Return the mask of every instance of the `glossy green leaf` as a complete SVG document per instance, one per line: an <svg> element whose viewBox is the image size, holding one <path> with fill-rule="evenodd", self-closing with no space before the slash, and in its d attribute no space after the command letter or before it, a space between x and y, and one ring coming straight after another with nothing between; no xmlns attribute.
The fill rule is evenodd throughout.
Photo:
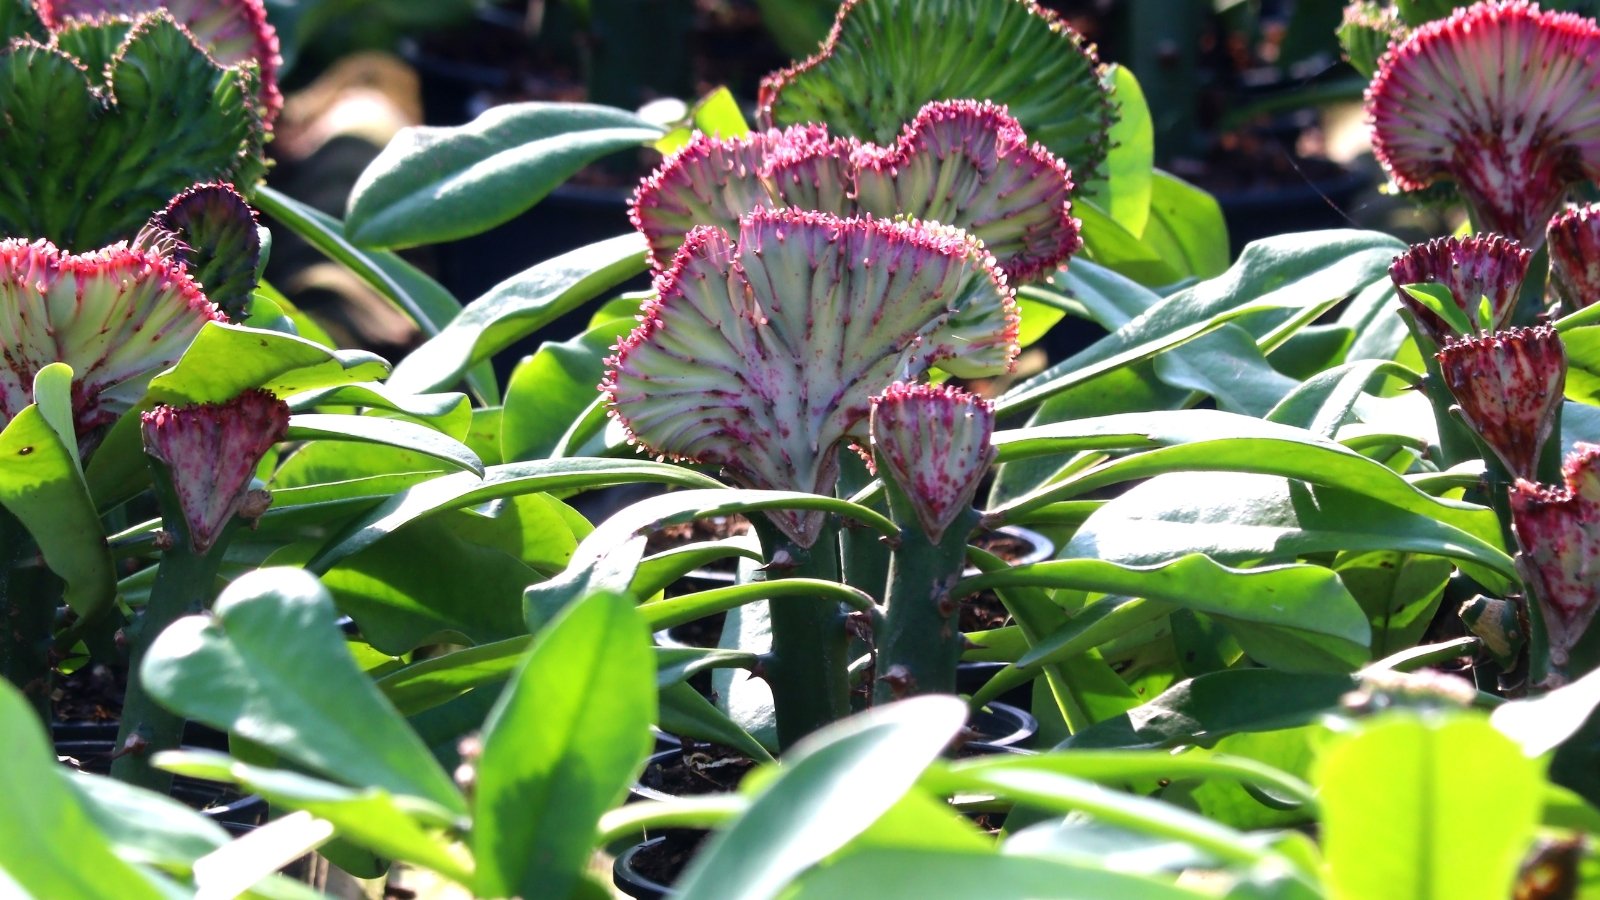
<svg viewBox="0 0 1600 900"><path fill-rule="evenodd" d="M1113 871L1090 864L1025 856L901 848L890 848L849 855L810 874L799 881L796 892L785 896L798 900L827 900L851 896L869 884L875 900L923 900L930 897L1025 897L1031 900L1102 900L1114 897L1129 900L1198 900L1211 895L1145 876Z"/></svg>
<svg viewBox="0 0 1600 900"><path fill-rule="evenodd" d="M466 125L447 127L415 126L402 129L367 168L352 189L346 220L349 238L362 246L396 248L455 240L483 232L526 211L584 166L612 153L648 145L661 135L661 129L624 110L586 104L529 102L496 106Z"/></svg>
<svg viewBox="0 0 1600 900"><path fill-rule="evenodd" d="M1596 670L1573 682L1537 697L1509 702L1496 709L1491 716L1491 724L1520 745L1527 756L1536 757L1556 749L1577 733L1600 706L1600 670Z"/></svg>
<svg viewBox="0 0 1600 900"><path fill-rule="evenodd" d="M1156 567L1131 568L1095 559L1067 559L1019 566L979 576L956 587L959 593L1011 584L1083 590L1147 598L1155 609L1177 607L1207 614L1225 623L1244 649L1260 663L1289 671L1335 671L1353 668L1367 661L1370 629L1365 615L1333 572L1316 566L1295 565L1246 570L1223 567L1206 556L1192 555ZM1069 619L1064 629L1042 639L1018 663L1025 666L1069 654L1063 649L1082 641L1076 619ZM1109 598L1094 606L1113 604Z"/></svg>
<svg viewBox="0 0 1600 900"><path fill-rule="evenodd" d="M1091 199L1074 199L1073 214L1079 220L1083 251L1078 261L1088 261L1141 285L1157 286L1171 284L1182 279L1183 275L1176 261L1165 260L1150 246L1116 220L1112 214Z"/></svg>
<svg viewBox="0 0 1600 900"><path fill-rule="evenodd" d="M300 773L248 764L214 751L167 751L157 755L153 763L166 771L235 784L277 806L306 811L333 824L341 837L373 851L383 857L423 866L462 884L470 883L470 869L444 838L429 835L423 828L461 825L448 811L411 797L400 798L380 788L351 788Z"/></svg>
<svg viewBox="0 0 1600 900"><path fill-rule="evenodd" d="M472 414L471 403L465 395L453 392L422 394L404 394L390 390L386 384L374 382L327 387L305 392L284 399L294 413L306 413L331 407L357 407L369 410L380 410L431 424L440 432L458 440L465 439L471 424Z"/></svg>
<svg viewBox="0 0 1600 900"><path fill-rule="evenodd" d="M634 582L630 586L630 592L639 597L651 597L690 572L718 561L741 558L762 561L759 542L754 535L743 535L716 541L706 541L674 547L644 559L638 568Z"/></svg>
<svg viewBox="0 0 1600 900"><path fill-rule="evenodd" d="M118 858L75 794L63 780L47 737L30 704L7 682L0 680L0 731L9 737L6 764L0 767L0 793L6 797L6 813L0 816L0 887L14 885L21 895L66 900L101 900L106 897L153 898L172 897L141 870Z"/></svg>
<svg viewBox="0 0 1600 900"><path fill-rule="evenodd" d="M525 635L453 651L415 662L378 679L376 684L403 715L411 716L449 701L477 687L506 680L519 664L533 638Z"/></svg>
<svg viewBox="0 0 1600 900"><path fill-rule="evenodd" d="M790 577L786 578L732 585L684 594L643 604L639 609L653 630L663 630L759 600L780 600L784 602L821 602L847 605L860 612L871 612L875 607L874 598L861 590L826 580Z"/></svg>
<svg viewBox="0 0 1600 900"><path fill-rule="evenodd" d="M114 598L116 577L99 518L70 448L64 444L39 405L31 405L21 410L0 433L0 503L27 529L44 558L45 564L65 582L64 600L81 616L88 616L107 606Z"/></svg>
<svg viewBox="0 0 1600 900"><path fill-rule="evenodd" d="M466 801L415 734L354 662L337 627L337 614L328 593L312 576L294 568L256 569L232 583L217 600L212 616L183 618L163 632L152 645L141 671L147 690L163 704L190 718L275 748L300 764L337 781L423 797L457 813L466 813Z"/></svg>
<svg viewBox="0 0 1600 900"><path fill-rule="evenodd" d="M67 363L57 362L45 366L36 373L33 384L34 402L71 457L75 468L81 473L82 463L77 442L72 403L72 381L75 373Z"/></svg>
<svg viewBox="0 0 1600 900"><path fill-rule="evenodd" d="M668 733L724 745L737 750L757 760L772 761L772 753L744 728L715 706L689 684L681 682L660 688L660 728Z"/></svg>
<svg viewBox="0 0 1600 900"><path fill-rule="evenodd" d="M1336 562L1334 567L1344 584L1369 617L1373 629L1372 658L1379 659L1417 644L1432 621L1454 567L1446 558L1391 551L1358 553Z"/></svg>
<svg viewBox="0 0 1600 900"><path fill-rule="evenodd" d="M461 303L438 282L391 251L360 250L345 237L345 223L263 185L254 192L253 199L264 212L282 222L330 259L355 273L414 322L425 336L436 336L461 310ZM487 403L498 403L499 394L493 367L486 361L473 367L464 377L472 390Z"/></svg>
<svg viewBox="0 0 1600 900"><path fill-rule="evenodd" d="M951 697L927 696L880 707L818 731L786 753L784 768L755 799L748 810L702 849L678 885L683 900L735 897L756 899L776 896L794 877L846 844L886 812L903 796L959 729L965 717L965 706Z"/></svg>
<svg viewBox="0 0 1600 900"><path fill-rule="evenodd" d="M1167 172L1155 170L1152 177L1149 222L1142 233L1144 242L1151 245L1163 259L1179 261L1184 275L1205 278L1215 277L1227 270L1230 259L1230 249L1227 226L1220 206L1212 195Z"/></svg>
<svg viewBox="0 0 1600 900"><path fill-rule="evenodd" d="M1294 776L1242 756L1186 754L1157 754L1148 752L1075 750L1029 756L1005 755L962 760L950 764L951 773L1023 770L1055 773L1112 785L1128 782L1156 779L1216 779L1252 785L1277 792L1301 804L1314 805L1316 801L1312 787Z"/></svg>
<svg viewBox="0 0 1600 900"><path fill-rule="evenodd" d="M681 467L642 460L617 460L577 458L513 463L489 467L481 479L467 472L438 477L399 492L376 509L357 520L306 564L314 571L325 571L342 558L352 555L416 519L445 510L465 507L500 497L573 488L594 488L638 482L705 488L719 485L716 481Z"/></svg>
<svg viewBox="0 0 1600 900"><path fill-rule="evenodd" d="M404 449L443 461L455 468L483 474L483 465L476 455L462 443L433 429L401 420L367 416L304 413L291 416L286 439L307 441L320 440L368 443Z"/></svg>
<svg viewBox="0 0 1600 900"><path fill-rule="evenodd" d="M1323 809L1321 823L1330 895L1335 898L1402 896L1424 900L1431 898L1496 898L1509 896L1522 858L1532 842L1540 811L1543 781L1539 763L1525 756L1513 741L1494 729L1482 715L1467 714L1422 716L1400 713L1369 722L1324 754L1317 778ZM1493 773L1492 785L1481 784L1485 772Z"/></svg>
<svg viewBox="0 0 1600 900"><path fill-rule="evenodd" d="M1151 214L1152 174L1154 155L1154 130L1150 111L1142 90L1133 72L1124 65L1110 65L1107 72L1118 108L1118 114L1109 131L1109 148L1105 163L1105 178L1082 186L1081 196L1108 211L1111 217L1131 235L1144 235Z"/></svg>
<svg viewBox="0 0 1600 900"><path fill-rule="evenodd" d="M734 668L753 669L761 660L761 655L748 652L713 648L675 647L658 647L656 648L657 662L657 686L663 688L685 681L696 674L719 668Z"/></svg>
<svg viewBox="0 0 1600 900"><path fill-rule="evenodd" d="M59 773L96 828L103 834L115 853L124 860L181 868L229 841L229 835L221 826L174 798L105 777L62 768Z"/></svg>
<svg viewBox="0 0 1600 900"><path fill-rule="evenodd" d="M1346 675L1293 673L1264 669L1238 669L1213 673L1185 680L1142 706L1076 734L1062 744L1063 749L1119 748L1155 748L1213 741L1228 734L1249 731L1269 731L1306 724L1322 714L1338 709L1341 698L1356 687L1356 679Z"/></svg>
<svg viewBox="0 0 1600 900"><path fill-rule="evenodd" d="M508 460L547 458L561 443L563 437L596 398L595 389L605 374L604 360L620 334L626 334L636 323L631 318L590 329L580 336L560 343L548 342L518 364L507 385L500 440L502 457Z"/></svg>
<svg viewBox="0 0 1600 900"><path fill-rule="evenodd" d="M621 798L643 764L653 742L648 727L655 718L655 665L648 632L627 597L600 592L571 605L536 638L522 667L485 722L482 755L477 762L472 845L478 865L476 890L489 896L564 896L589 859L599 817Z"/></svg>
<svg viewBox="0 0 1600 900"><path fill-rule="evenodd" d="M400 362L389 381L397 389L414 392L436 390L453 384L470 367L646 269L646 241L640 234L629 234L591 244L540 263L504 281L465 307L446 327Z"/></svg>

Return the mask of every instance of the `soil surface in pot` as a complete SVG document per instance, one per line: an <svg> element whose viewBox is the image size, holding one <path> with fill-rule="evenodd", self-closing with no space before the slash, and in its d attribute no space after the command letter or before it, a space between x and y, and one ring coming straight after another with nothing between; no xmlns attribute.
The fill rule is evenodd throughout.
<svg viewBox="0 0 1600 900"><path fill-rule="evenodd" d="M697 744L685 745L680 752L667 751L652 757L639 779L640 785L670 796L688 796L735 791L746 773L757 766L756 761L734 750L718 745Z"/></svg>
<svg viewBox="0 0 1600 900"><path fill-rule="evenodd" d="M710 836L708 831L677 829L670 829L656 833L662 840L640 847L629 859L632 869L636 874L659 885L672 885L688 866L701 845Z"/></svg>

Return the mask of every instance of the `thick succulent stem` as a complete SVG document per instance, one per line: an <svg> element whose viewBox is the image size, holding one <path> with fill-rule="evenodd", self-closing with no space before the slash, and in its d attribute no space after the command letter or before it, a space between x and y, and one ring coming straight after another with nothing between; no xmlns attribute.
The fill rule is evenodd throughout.
<svg viewBox="0 0 1600 900"><path fill-rule="evenodd" d="M814 730L848 716L851 712L848 641L843 608L838 603L789 600L770 604L772 648L765 675L772 690L780 750L785 750ZM825 525L811 548L800 548L764 515L753 520L766 552L767 566L762 577L811 577L837 581L840 576L836 525Z"/></svg>
<svg viewBox="0 0 1600 900"><path fill-rule="evenodd" d="M936 542L920 526L910 500L892 479L885 479L893 519L910 524L902 528L899 544L892 551L884 622L878 633L877 677L872 698L876 705L916 694L956 693L956 673L962 650L962 636L959 626L959 598L951 594L965 563L967 540L977 524L980 515L974 508L961 513Z"/></svg>
<svg viewBox="0 0 1600 900"><path fill-rule="evenodd" d="M0 507L0 675L19 689L34 707L44 722L50 721L51 665L50 659L51 635L55 612L61 598L60 583L40 562L34 542L22 524L5 507Z"/></svg>
<svg viewBox="0 0 1600 900"><path fill-rule="evenodd" d="M170 787L171 774L150 767L149 760L155 752L178 747L185 719L156 704L143 685L140 669L148 649L160 633L179 618L204 611L213 599L215 582L233 527L232 523L205 552L196 551L190 537L189 528L166 466L152 457L150 461L164 526L171 545L165 549L145 609L129 629L129 674L117 744L120 754L113 763L111 776L125 782L164 792Z"/></svg>

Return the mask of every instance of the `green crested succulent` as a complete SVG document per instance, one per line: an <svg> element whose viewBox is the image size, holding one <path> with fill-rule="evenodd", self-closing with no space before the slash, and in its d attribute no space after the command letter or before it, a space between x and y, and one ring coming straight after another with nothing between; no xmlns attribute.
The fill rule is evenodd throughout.
<svg viewBox="0 0 1600 900"><path fill-rule="evenodd" d="M1357 0L1345 8L1342 21L1337 34L1347 60L1356 70L1369 79L1377 73L1379 61L1392 43L1403 38L1407 32L1406 26L1399 18L1394 8L1374 0Z"/></svg>
<svg viewBox="0 0 1600 900"><path fill-rule="evenodd" d="M844 218L816 211L756 209L742 218L735 234L712 225L694 229L658 283L658 297L646 303L641 324L620 343L602 387L632 440L657 454L721 466L736 481L749 487L830 493L838 476L840 447L849 440L862 441L873 397L892 381L914 379L935 365L965 377L1007 371L1016 352L1017 317L1012 292L992 258L971 235L954 228L870 218ZM771 512L776 525L801 548L815 543L824 515L816 512Z"/></svg>
<svg viewBox="0 0 1600 900"><path fill-rule="evenodd" d="M257 101L257 73L253 62L230 67L219 66L168 13L71 21L59 31L44 31L36 16L18 11L20 0L0 0L0 23L13 28L8 49L0 53L0 105L7 113L0 141L0 235L48 240L67 250L93 249L133 238L152 213L194 184L216 180L252 186L266 170L262 150L266 132Z"/></svg>
<svg viewBox="0 0 1600 900"><path fill-rule="evenodd" d="M899 128L931 100L984 99L1006 106L1028 135L1065 161L1079 185L1096 180L1109 147L1109 131L1117 113L1105 72L1092 45L1057 16L1033 0L845 0L825 43L816 55L765 79L760 94L760 118L763 128L811 122L826 124L834 133L885 144L895 139Z"/></svg>
<svg viewBox="0 0 1600 900"><path fill-rule="evenodd" d="M757 207L813 209L841 215L902 216L964 228L982 241L1014 283L1050 273L1079 247L1078 223L1071 216L1072 181L1062 162L1029 138L1005 109L985 101L936 101L922 108L891 145L884 146L831 136L824 125L803 125L726 140L698 136L642 183L631 206L632 220L648 239L658 268L675 252L693 226L709 224L735 228L741 215Z"/></svg>

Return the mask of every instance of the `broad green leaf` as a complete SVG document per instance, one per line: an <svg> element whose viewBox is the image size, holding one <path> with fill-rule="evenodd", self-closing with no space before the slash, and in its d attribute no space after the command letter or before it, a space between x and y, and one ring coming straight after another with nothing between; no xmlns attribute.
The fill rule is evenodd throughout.
<svg viewBox="0 0 1600 900"><path fill-rule="evenodd" d="M1215 277L1228 269L1230 250L1227 227L1219 204L1212 195L1164 171L1155 170L1152 180L1148 223L1142 233L1144 242L1153 247L1164 260L1178 260L1184 275L1205 278Z"/></svg>
<svg viewBox="0 0 1600 900"><path fill-rule="evenodd" d="M415 662L378 679L376 684L401 713L408 717L452 700L477 687L506 680L519 664L533 638L525 635L453 651Z"/></svg>
<svg viewBox="0 0 1600 900"><path fill-rule="evenodd" d="M172 797L132 786L108 777L63 768L58 771L89 817L122 859L167 867L184 868L198 858L226 843L230 836L220 825Z"/></svg>
<svg viewBox="0 0 1600 900"><path fill-rule="evenodd" d="M1131 235L1144 235L1151 214L1152 174L1154 155L1154 130L1150 111L1139 83L1133 72L1125 66L1112 64L1107 72L1118 108L1118 114L1109 131L1110 148L1106 157L1105 178L1083 186L1080 196L1097 204Z"/></svg>
<svg viewBox="0 0 1600 900"><path fill-rule="evenodd" d="M1335 562L1334 568L1347 588L1369 617L1373 629L1372 659L1380 659L1417 644L1432 621L1454 567L1449 560L1439 557L1388 551L1355 554Z"/></svg>
<svg viewBox="0 0 1600 900"><path fill-rule="evenodd" d="M1533 840L1540 813L1543 781L1540 766L1480 715L1462 714L1420 716L1398 712L1364 724L1345 740L1325 752L1316 778L1323 807L1321 822L1330 896L1337 898L1403 896L1417 900L1508 897L1521 860ZM1481 784L1484 772L1493 772L1492 785Z"/></svg>
<svg viewBox="0 0 1600 900"><path fill-rule="evenodd" d="M163 704L188 717L277 749L303 766L338 781L423 797L457 813L466 813L466 801L418 738L354 663L337 625L337 613L326 590L313 577L295 568L258 569L236 580L217 600L212 616L183 618L163 632L152 645L141 671L147 690Z"/></svg>
<svg viewBox="0 0 1600 900"><path fill-rule="evenodd" d="M721 560L742 558L761 561L759 542L754 535L743 535L716 541L697 542L672 548L644 559L639 566L635 580L630 586L630 592L639 597L651 597L690 572Z"/></svg>
<svg viewBox="0 0 1600 900"><path fill-rule="evenodd" d="M461 310L460 302L438 282L392 252L361 250L346 239L344 223L261 184L252 197L263 212L283 222L331 260L354 272L410 318L425 336L436 336ZM485 360L474 367L464 376L472 390L487 403L498 403L499 394L493 367Z"/></svg>
<svg viewBox="0 0 1600 900"><path fill-rule="evenodd" d="M1082 256L1073 262L1073 267L1082 261L1087 261L1141 285L1157 286L1171 284L1182 279L1184 275L1176 262L1164 259L1150 246L1116 220L1110 212L1100 206L1091 197L1073 201L1073 215L1080 220L1080 235L1083 242Z"/></svg>
<svg viewBox="0 0 1600 900"><path fill-rule="evenodd" d="M1212 895L1144 876L1113 871L1091 864L1024 856L931 849L887 848L848 855L801 878L790 900L831 900L854 895L868 884L875 900L923 900L930 897L1025 897L1034 900L1102 900L1115 897L1130 900L1195 900Z"/></svg>
<svg viewBox="0 0 1600 900"><path fill-rule="evenodd" d="M116 577L99 518L69 445L63 443L43 409L37 404L23 408L0 433L0 504L26 528L43 557L46 565L65 582L64 600L81 616L92 615L114 600ZM57 395L55 403L67 400Z"/></svg>
<svg viewBox="0 0 1600 900"><path fill-rule="evenodd" d="M1600 670L1596 670L1571 683L1538 697L1509 702L1496 709L1491 716L1491 724L1520 745L1527 756L1536 757L1556 749L1579 731L1600 705Z"/></svg>
<svg viewBox="0 0 1600 900"><path fill-rule="evenodd" d="M1312 820L1318 806L1302 779L1309 779L1317 751L1330 730L1320 722L1305 726L1264 732L1247 732L1224 736L1209 748L1193 747L1185 749L1179 757L1193 760L1197 765L1214 758L1240 759L1267 768L1298 786L1289 790L1263 782L1217 778L1176 777L1161 783L1158 798L1195 811L1219 823L1244 830L1297 826Z"/></svg>
<svg viewBox="0 0 1600 900"><path fill-rule="evenodd" d="M616 152L648 145L663 134L659 127L623 110L587 104L529 102L496 106L466 125L447 127L412 126L401 130L367 168L352 189L346 220L349 238L362 246L397 248L455 240L483 232L528 210L585 165Z"/></svg>
<svg viewBox="0 0 1600 900"><path fill-rule="evenodd" d="M1306 724L1322 714L1338 709L1341 698L1356 687L1356 679L1346 675L1293 673L1264 669L1239 669L1213 673L1186 680L1125 715L1100 723L1062 743L1062 749L1125 748L1159 748L1191 743L1209 743L1231 733L1278 730Z"/></svg>
<svg viewBox="0 0 1600 900"><path fill-rule="evenodd" d="M770 751L745 729L716 707L691 686L685 683L676 683L660 689L660 728L669 733L728 746L758 760L771 761L773 757Z"/></svg>
<svg viewBox="0 0 1600 900"><path fill-rule="evenodd" d="M333 824L341 837L386 857L425 867L461 883L470 883L470 869L444 839L430 835L423 829L458 825L462 823L447 811L413 797L400 798L378 787L351 788L300 773L248 764L213 751L166 751L156 756L153 764L166 771L236 784L278 806L306 811Z"/></svg>
<svg viewBox="0 0 1600 900"><path fill-rule="evenodd" d="M1067 304L1061 295L1029 285L1019 288L1017 296L1017 307L1020 320L1017 342L1020 347L1026 348L1043 339L1047 333L1067 316Z"/></svg>
<svg viewBox="0 0 1600 900"><path fill-rule="evenodd" d="M1220 754L1159 754L1139 751L1095 750L1073 750L1035 755L1006 755L959 760L948 765L952 774L965 774L1017 770L1054 773L1111 785L1149 780L1214 779L1250 785L1277 792L1299 803L1314 806L1316 802L1312 787L1296 777L1250 758Z"/></svg>
<svg viewBox="0 0 1600 900"><path fill-rule="evenodd" d="M686 647L682 648L658 646L656 650L658 667L656 678L658 687L665 688L685 681L696 674L719 668L734 668L753 669L761 660L760 655L748 652L710 648Z"/></svg>
<svg viewBox="0 0 1600 900"><path fill-rule="evenodd" d="M538 264L498 284L487 293L463 308L450 324L399 362L388 383L400 391L421 392L448 387L472 366L646 269L646 243L641 235L629 234L585 246Z"/></svg>
<svg viewBox="0 0 1600 900"><path fill-rule="evenodd" d="M702 488L720 487L716 481L681 467L641 460L617 460L577 458L513 463L489 467L481 479L467 472L438 477L399 492L376 509L356 520L306 564L312 571L325 571L339 560L364 549L409 522L444 510L457 509L497 498L572 488L581 489L640 482L650 482Z"/></svg>
<svg viewBox="0 0 1600 900"><path fill-rule="evenodd" d="M313 441L317 440L367 443L407 450L442 461L455 468L483 474L483 464L473 452L458 441L431 428L401 420L367 416L303 413L291 417L286 438L290 440Z"/></svg>
<svg viewBox="0 0 1600 900"><path fill-rule="evenodd" d="M561 443L563 437L595 399L595 389L605 374L605 359L620 334L625 334L635 324L631 318L588 330L581 336L560 343L546 342L532 355L523 359L513 372L506 388L506 405L502 420L500 437L502 459L515 461L548 457Z"/></svg>
<svg viewBox="0 0 1600 900"><path fill-rule="evenodd" d="M357 407L369 410L379 410L428 423L444 434L457 440L465 439L471 424L472 406L467 397L459 393L402 394L391 390L381 382L328 387L305 392L284 399L295 413L305 413L332 407Z"/></svg>
<svg viewBox="0 0 1600 900"><path fill-rule="evenodd" d="M1451 289L1447 285L1431 283L1421 283L1400 287L1406 294L1444 321L1456 335L1470 335L1476 331L1467 313L1458 303Z"/></svg>
<svg viewBox="0 0 1600 900"><path fill-rule="evenodd" d="M140 869L120 860L63 778L45 732L29 704L15 688L0 678L0 731L7 735L8 751L5 765L0 766L0 794L6 798L6 813L0 816L0 889L12 884L25 896L67 900L101 900L108 897L158 898L175 896L176 891L166 891Z"/></svg>
<svg viewBox="0 0 1600 900"><path fill-rule="evenodd" d="M818 602L847 605L859 612L869 613L876 607L872 595L850 586L820 579L787 577L779 579L724 586L648 602L638 607L652 630L663 630L697 620L710 615L760 600L777 600L788 603Z"/></svg>
<svg viewBox="0 0 1600 900"><path fill-rule="evenodd" d="M737 897L753 900L776 896L795 876L840 848L889 810L908 790L959 729L965 717L965 707L955 698L928 696L880 707L823 729L795 745L786 756L784 768L726 831L717 834L700 852L677 886L684 900Z"/></svg>
<svg viewBox="0 0 1600 900"><path fill-rule="evenodd" d="M82 463L79 453L72 406L72 382L74 375L72 368L65 363L57 362L45 366L35 374L33 386L34 403L71 456L74 466L79 472L81 479Z"/></svg>
<svg viewBox="0 0 1600 900"><path fill-rule="evenodd" d="M478 865L476 890L486 895L562 896L582 871L591 852L599 818L621 798L643 764L653 742L648 728L655 716L654 660L648 632L627 598L601 592L571 605L537 636L521 669L486 720L476 774L472 844Z"/></svg>
<svg viewBox="0 0 1600 900"><path fill-rule="evenodd" d="M1245 651L1259 662L1288 671L1350 670L1368 660L1369 626L1365 615L1333 573L1318 566L1294 565L1252 569L1230 569L1198 554L1153 567L1131 568L1096 559L1068 559L1019 566L979 576L957 586L959 593L1012 584L1091 591L1147 598L1148 617L1159 617L1174 607L1205 613L1226 624ZM1098 607L1115 605L1109 597L1069 618L1064 628L1042 638L1018 663L1023 666L1070 656L1106 639L1096 631L1094 644L1085 641L1079 619Z"/></svg>

